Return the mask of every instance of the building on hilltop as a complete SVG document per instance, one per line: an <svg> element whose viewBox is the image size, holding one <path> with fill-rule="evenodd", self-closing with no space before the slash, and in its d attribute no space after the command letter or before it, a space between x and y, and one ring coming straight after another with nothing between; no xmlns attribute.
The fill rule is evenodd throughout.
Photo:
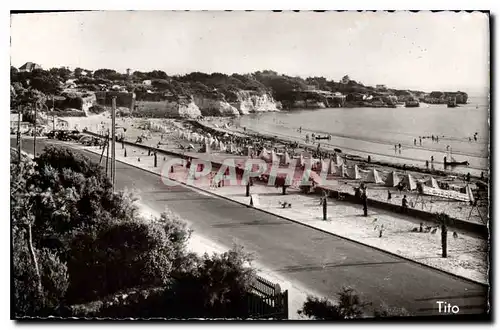
<svg viewBox="0 0 500 330"><path fill-rule="evenodd" d="M43 68L39 65L35 63L31 62L26 62L24 65L19 68L19 71L22 72L31 72L36 69L41 69Z"/></svg>

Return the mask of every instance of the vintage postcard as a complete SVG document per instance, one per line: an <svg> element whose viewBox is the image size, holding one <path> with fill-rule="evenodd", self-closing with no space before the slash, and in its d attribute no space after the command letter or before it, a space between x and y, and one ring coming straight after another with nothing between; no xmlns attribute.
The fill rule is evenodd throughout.
<svg viewBox="0 0 500 330"><path fill-rule="evenodd" d="M490 20L489 12L223 11L88 11L11 13L10 122L10 188L12 279L11 318L20 320L28 318L191 319L352 320L423 320L490 319Z"/></svg>

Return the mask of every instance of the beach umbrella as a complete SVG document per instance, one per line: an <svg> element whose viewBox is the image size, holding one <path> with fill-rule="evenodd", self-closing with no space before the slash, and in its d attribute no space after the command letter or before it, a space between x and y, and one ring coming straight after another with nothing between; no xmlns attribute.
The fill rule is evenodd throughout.
<svg viewBox="0 0 500 330"><path fill-rule="evenodd" d="M400 181L400 179L395 171L394 171L390 173L389 174L387 178L386 177L385 183L387 186L394 187L398 185Z"/></svg>

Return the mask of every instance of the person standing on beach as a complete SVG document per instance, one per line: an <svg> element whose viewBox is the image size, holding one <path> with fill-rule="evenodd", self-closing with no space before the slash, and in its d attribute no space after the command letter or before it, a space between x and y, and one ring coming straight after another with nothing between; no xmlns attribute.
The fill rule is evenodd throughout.
<svg viewBox="0 0 500 330"><path fill-rule="evenodd" d="M392 198L392 196L390 190L386 191L388 192L388 196L387 199L389 202Z"/></svg>
<svg viewBox="0 0 500 330"><path fill-rule="evenodd" d="M399 149L401 149L401 144L399 143L398 147L399 145Z"/></svg>
<svg viewBox="0 0 500 330"><path fill-rule="evenodd" d="M368 216L367 203L367 196L366 189L364 189L362 193L363 208L364 216L366 217Z"/></svg>
<svg viewBox="0 0 500 330"><path fill-rule="evenodd" d="M395 145L395 154L397 151L397 145Z"/></svg>
<svg viewBox="0 0 500 330"><path fill-rule="evenodd" d="M414 145L416 145L416 141L417 141L415 137L414 141Z"/></svg>
<svg viewBox="0 0 500 330"><path fill-rule="evenodd" d="M403 211L405 214L408 208L408 203L406 195L405 194L402 200L402 205Z"/></svg>
<svg viewBox="0 0 500 330"><path fill-rule="evenodd" d="M419 140L420 139L419 143L420 141L420 147L422 144L422 138L420 136Z"/></svg>
<svg viewBox="0 0 500 330"><path fill-rule="evenodd" d="M431 163L433 163L434 159L433 155L432 157L431 155Z"/></svg>

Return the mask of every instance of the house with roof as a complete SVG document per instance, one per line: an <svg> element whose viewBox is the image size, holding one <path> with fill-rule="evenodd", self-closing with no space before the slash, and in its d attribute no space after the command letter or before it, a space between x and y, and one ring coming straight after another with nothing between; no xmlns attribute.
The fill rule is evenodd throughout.
<svg viewBox="0 0 500 330"><path fill-rule="evenodd" d="M35 63L31 62L26 62L24 65L19 68L19 71L22 72L31 72L36 69L41 69L43 68L39 65Z"/></svg>

